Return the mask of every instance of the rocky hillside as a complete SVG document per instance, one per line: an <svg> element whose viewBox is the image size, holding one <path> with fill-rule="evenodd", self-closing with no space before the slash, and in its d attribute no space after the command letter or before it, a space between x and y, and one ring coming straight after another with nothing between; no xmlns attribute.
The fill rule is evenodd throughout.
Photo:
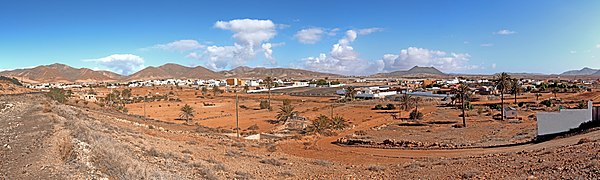
<svg viewBox="0 0 600 180"><path fill-rule="evenodd" d="M56 82L108 82L115 81L123 77L118 74L112 72L106 71L95 71L91 69L85 68L74 68L67 65L57 63L55 64L39 66L34 68L26 69L20 69L0 72L0 75L18 78L26 81L35 83Z"/></svg>

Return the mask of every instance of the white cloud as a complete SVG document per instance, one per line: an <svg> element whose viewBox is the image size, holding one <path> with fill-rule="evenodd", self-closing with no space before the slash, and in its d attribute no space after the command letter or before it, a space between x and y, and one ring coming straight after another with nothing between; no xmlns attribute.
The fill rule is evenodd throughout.
<svg viewBox="0 0 600 180"><path fill-rule="evenodd" d="M358 29L357 32L358 34L363 35L371 34L371 33L383 31L383 28L367 28L365 29Z"/></svg>
<svg viewBox="0 0 600 180"><path fill-rule="evenodd" d="M496 69L497 65L496 63L493 63L491 66L492 69Z"/></svg>
<svg viewBox="0 0 600 180"><path fill-rule="evenodd" d="M598 44L597 43L596 48L600 48L600 44Z"/></svg>
<svg viewBox="0 0 600 180"><path fill-rule="evenodd" d="M446 72L451 72L468 70L475 69L479 68L479 66L473 65L469 65L468 62L471 56L469 54L457 53L448 53L443 51L424 49L426 48L409 47L409 48L401 50L399 54L387 54L383 56L382 60L384 64L383 71L388 72L402 70L406 70L411 68L415 66L425 66L427 67L432 66Z"/></svg>
<svg viewBox="0 0 600 180"><path fill-rule="evenodd" d="M322 36L325 31L321 28L306 28L308 29L303 29L297 32L294 36L298 41L304 44L313 44L321 40Z"/></svg>
<svg viewBox="0 0 600 180"><path fill-rule="evenodd" d="M191 53L186 57L191 58L207 60L206 65L209 68L213 70L221 70L229 67L233 68L238 66L245 65L247 61L255 57L257 52L261 51L265 52L265 58L271 63L275 63L272 48L274 44L266 45L267 41L273 38L276 34L277 25L270 20L244 19L235 19L237 20L225 21L217 21L214 25L215 28L232 31L234 33L232 37L237 40L234 44L229 46L208 46L201 56L196 53Z"/></svg>
<svg viewBox="0 0 600 180"><path fill-rule="evenodd" d="M491 43L483 43L485 44L480 44L481 47L491 47L495 45Z"/></svg>
<svg viewBox="0 0 600 180"><path fill-rule="evenodd" d="M305 69L322 72L349 75L367 75L367 74L380 71L383 67L383 63L378 61L376 62L360 59L350 44L357 39L357 31L353 30L347 30L345 36L332 46L329 56L323 53L316 57L309 57L302 59L303 63L302 67Z"/></svg>
<svg viewBox="0 0 600 180"><path fill-rule="evenodd" d="M259 45L262 42L269 40L276 35L276 25L270 20L244 19L237 19L226 22L222 21L216 22L214 26L217 28L225 30L229 30L235 33L233 36L238 42L239 44L253 46Z"/></svg>
<svg viewBox="0 0 600 180"><path fill-rule="evenodd" d="M327 34L329 36L335 36L340 29L341 28L334 28L330 30L329 31Z"/></svg>
<svg viewBox="0 0 600 180"><path fill-rule="evenodd" d="M516 31L512 31L507 29L503 29L501 30L500 30L496 32L492 33L494 34L499 35L509 35L517 33Z"/></svg>
<svg viewBox="0 0 600 180"><path fill-rule="evenodd" d="M574 50L572 50L571 49L570 54L576 54L578 52Z"/></svg>
<svg viewBox="0 0 600 180"><path fill-rule="evenodd" d="M150 48L155 49L159 49L173 51L181 51L179 52L195 50L204 48L206 46L202 44L195 40L178 40L176 41L164 44L158 44L151 47ZM149 48L144 48L144 50L149 49Z"/></svg>
<svg viewBox="0 0 600 180"><path fill-rule="evenodd" d="M272 47L274 46L270 43L265 43L260 47L262 47L264 54L265 58L268 62L268 64L273 65L277 64L273 56L273 52Z"/></svg>
<svg viewBox="0 0 600 180"><path fill-rule="evenodd" d="M96 63L106 67L114 72L124 75L128 75L133 72L142 69L144 66L144 59L136 55L130 54L114 54L109 56L101 58L96 59L84 60L85 61L96 62Z"/></svg>

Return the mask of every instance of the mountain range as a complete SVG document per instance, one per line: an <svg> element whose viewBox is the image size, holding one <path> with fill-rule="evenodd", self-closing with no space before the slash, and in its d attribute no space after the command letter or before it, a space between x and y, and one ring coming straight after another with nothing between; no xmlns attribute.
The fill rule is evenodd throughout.
<svg viewBox="0 0 600 180"><path fill-rule="evenodd" d="M434 67L424 67L414 66L414 67L408 70L399 71L395 71L386 73L380 73L372 75L370 76L373 77L423 77L440 76L444 76L448 75L444 73Z"/></svg>
<svg viewBox="0 0 600 180"><path fill-rule="evenodd" d="M593 69L591 68L586 67L580 70L575 70L567 71L559 75L570 76L586 76L590 75L595 76L600 76L600 70L596 69Z"/></svg>
<svg viewBox="0 0 600 180"><path fill-rule="evenodd" d="M0 75L12 77L31 83L47 83L56 82L60 83L79 82L122 82L138 80L167 79L171 78L180 79L209 79L234 78L263 78L268 76L282 78L296 78L300 79L305 78L341 77L340 75L288 68L252 68L243 66L235 68L231 70L216 72L201 66L189 67L171 63L156 67L147 67L137 72L127 76L123 76L109 71L97 71L86 68L74 68L64 64L55 64L38 66L33 68L21 69L0 72Z"/></svg>
<svg viewBox="0 0 600 180"><path fill-rule="evenodd" d="M98 70L94 70L86 68L74 68L64 64L55 64L38 66L33 68L11 70L0 72L0 76L4 76L13 77L31 83L44 83L57 82L61 83L78 82L124 82L138 80L165 79L173 78L180 79L212 79L235 78L263 78L269 76L271 77L301 79L318 78L331 77L329 78L344 77L341 75L289 68L264 68L260 67L254 68L242 66L230 70L220 71L216 72L201 66L189 67L171 63L156 67L151 66L143 69L133 74L126 76L121 75L108 71ZM366 77L380 78L403 77L415 77L419 78L428 77L438 77L447 76L449 75L433 67L422 67L416 66L407 70L373 74ZM561 76L600 76L600 70L586 67L580 70L573 70L562 73ZM528 75L545 76L542 74L523 74Z"/></svg>

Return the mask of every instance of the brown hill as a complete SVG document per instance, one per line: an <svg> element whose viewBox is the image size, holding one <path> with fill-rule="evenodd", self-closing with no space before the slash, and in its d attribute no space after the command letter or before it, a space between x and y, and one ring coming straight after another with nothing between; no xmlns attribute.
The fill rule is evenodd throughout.
<svg viewBox="0 0 600 180"><path fill-rule="evenodd" d="M96 71L86 68L75 68L62 64L57 63L55 64L40 66L34 68L24 69L20 69L0 72L0 75L18 78L32 83L66 82L110 82L115 81L121 78L122 76L118 74L112 72L106 71Z"/></svg>
<svg viewBox="0 0 600 180"><path fill-rule="evenodd" d="M169 63L158 67L148 67L137 72L131 75L126 78L128 80L139 80L162 79L174 78L181 79L216 79L224 77L220 74L205 68L201 66L198 66L193 68L179 65L177 64Z"/></svg>
<svg viewBox="0 0 600 180"><path fill-rule="evenodd" d="M223 71L218 72L222 74L226 77L251 78L277 77L278 78L294 78L299 79L308 78L331 77L339 77L340 75L325 73L315 72L306 70L287 68L263 68L261 67L257 68L253 68L244 66L240 66L231 70Z"/></svg>
<svg viewBox="0 0 600 180"><path fill-rule="evenodd" d="M424 67L414 66L414 67L408 70L402 71L397 71L386 73L380 73L372 75L372 77L405 77L409 76L414 77L422 77L441 76L445 76L446 74L440 71L434 67Z"/></svg>

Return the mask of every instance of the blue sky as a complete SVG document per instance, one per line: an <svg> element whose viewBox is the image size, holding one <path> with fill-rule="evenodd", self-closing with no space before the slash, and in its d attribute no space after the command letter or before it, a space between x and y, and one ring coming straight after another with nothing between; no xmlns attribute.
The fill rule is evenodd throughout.
<svg viewBox="0 0 600 180"><path fill-rule="evenodd" d="M123 74L128 74L147 66L156 66L171 62L191 66L200 65L216 70L230 69L239 66L289 67L344 74L360 75L407 69L415 65L436 67L446 72L461 73L492 73L504 71L515 72L558 73L566 70L587 67L600 68L600 1L373 1L216 1L212 2L194 1L95 1L24 1L1 2L0 7L0 69L11 69L56 63L62 63L77 67L111 70Z"/></svg>

